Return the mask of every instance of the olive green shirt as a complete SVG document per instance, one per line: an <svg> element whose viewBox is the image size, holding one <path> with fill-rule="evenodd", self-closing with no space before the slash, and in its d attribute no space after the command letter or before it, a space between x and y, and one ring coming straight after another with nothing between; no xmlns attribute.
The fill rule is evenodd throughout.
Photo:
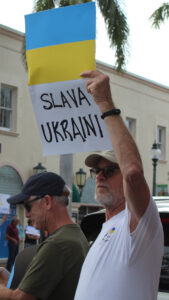
<svg viewBox="0 0 169 300"><path fill-rule="evenodd" d="M37 299L48 300L73 300L79 277L82 264L87 253L88 249L88 243L84 235L79 227L75 224L70 224L62 226L58 229L45 240L38 248L37 252L28 268L28 269L18 288L27 293L29 293L37 297Z"/></svg>

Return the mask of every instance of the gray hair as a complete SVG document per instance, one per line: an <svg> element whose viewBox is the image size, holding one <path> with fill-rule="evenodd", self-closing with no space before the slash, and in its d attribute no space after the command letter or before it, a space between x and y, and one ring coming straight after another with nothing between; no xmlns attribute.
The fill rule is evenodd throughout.
<svg viewBox="0 0 169 300"><path fill-rule="evenodd" d="M69 202L69 196L71 193L71 191L67 185L65 185L63 189L62 194L61 196L53 196L53 199L57 202L55 203L59 203L59 204L64 206L68 206Z"/></svg>
<svg viewBox="0 0 169 300"><path fill-rule="evenodd" d="M12 222L18 222L19 221L19 217L17 216L13 216L13 217L11 221Z"/></svg>

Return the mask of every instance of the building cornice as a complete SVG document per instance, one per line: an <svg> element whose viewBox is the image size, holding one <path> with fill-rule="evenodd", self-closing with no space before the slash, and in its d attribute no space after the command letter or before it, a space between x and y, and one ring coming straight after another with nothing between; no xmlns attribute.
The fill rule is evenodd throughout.
<svg viewBox="0 0 169 300"><path fill-rule="evenodd" d="M96 60L96 65L100 70L111 73L111 74L115 74L117 76L122 77L126 79L131 80L149 87L168 94L169 92L169 87L163 85L147 79L143 77L136 75L126 71L120 72L116 71L115 67L112 66L108 64Z"/></svg>
<svg viewBox="0 0 169 300"><path fill-rule="evenodd" d="M164 93L169 93L169 87L152 81L145 78L129 72L125 71L121 72L117 72L115 68L115 67L112 66L103 62L96 60L96 65L100 70L108 72L124 78L127 79L134 81L138 83L143 84L151 88L156 89L159 91L166 92ZM2 34L14 39L21 41L23 41L25 35L24 33L11 28L4 25L0 24L0 34Z"/></svg>
<svg viewBox="0 0 169 300"><path fill-rule="evenodd" d="M16 40L23 41L25 34L19 31L13 29L4 25L0 24L0 34L7 36Z"/></svg>

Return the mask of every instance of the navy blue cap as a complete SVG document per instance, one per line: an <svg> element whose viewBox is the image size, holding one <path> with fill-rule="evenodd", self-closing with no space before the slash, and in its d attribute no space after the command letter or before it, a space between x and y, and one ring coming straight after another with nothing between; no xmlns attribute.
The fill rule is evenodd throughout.
<svg viewBox="0 0 169 300"><path fill-rule="evenodd" d="M62 195L65 184L64 180L58 175L52 172L43 172L31 176L26 182L23 186L21 193L18 194L7 199L7 202L11 204L18 204L22 203L26 200L31 196L51 195L52 196L60 196Z"/></svg>

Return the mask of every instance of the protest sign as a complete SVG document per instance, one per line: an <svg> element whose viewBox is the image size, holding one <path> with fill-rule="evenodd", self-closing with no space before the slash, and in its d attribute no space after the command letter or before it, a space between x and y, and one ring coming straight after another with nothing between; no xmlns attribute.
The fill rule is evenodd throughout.
<svg viewBox="0 0 169 300"><path fill-rule="evenodd" d="M31 235L39 236L40 238L40 231L32 226L28 226L27 224L25 233Z"/></svg>
<svg viewBox="0 0 169 300"><path fill-rule="evenodd" d="M11 196L7 194L0 194L0 214L9 214L10 212L10 206L8 202L7 203L7 199Z"/></svg>
<svg viewBox="0 0 169 300"><path fill-rule="evenodd" d="M95 35L96 15L94 2L90 2L83 4L75 5L44 11L26 16L26 52L29 76L28 83L31 97L38 125L43 148L43 155L65 154L77 152L84 152L96 150L111 149L112 147L106 128L103 121L100 116L101 114L91 95L86 91L86 79L80 78L80 73L86 70L95 70Z"/></svg>

